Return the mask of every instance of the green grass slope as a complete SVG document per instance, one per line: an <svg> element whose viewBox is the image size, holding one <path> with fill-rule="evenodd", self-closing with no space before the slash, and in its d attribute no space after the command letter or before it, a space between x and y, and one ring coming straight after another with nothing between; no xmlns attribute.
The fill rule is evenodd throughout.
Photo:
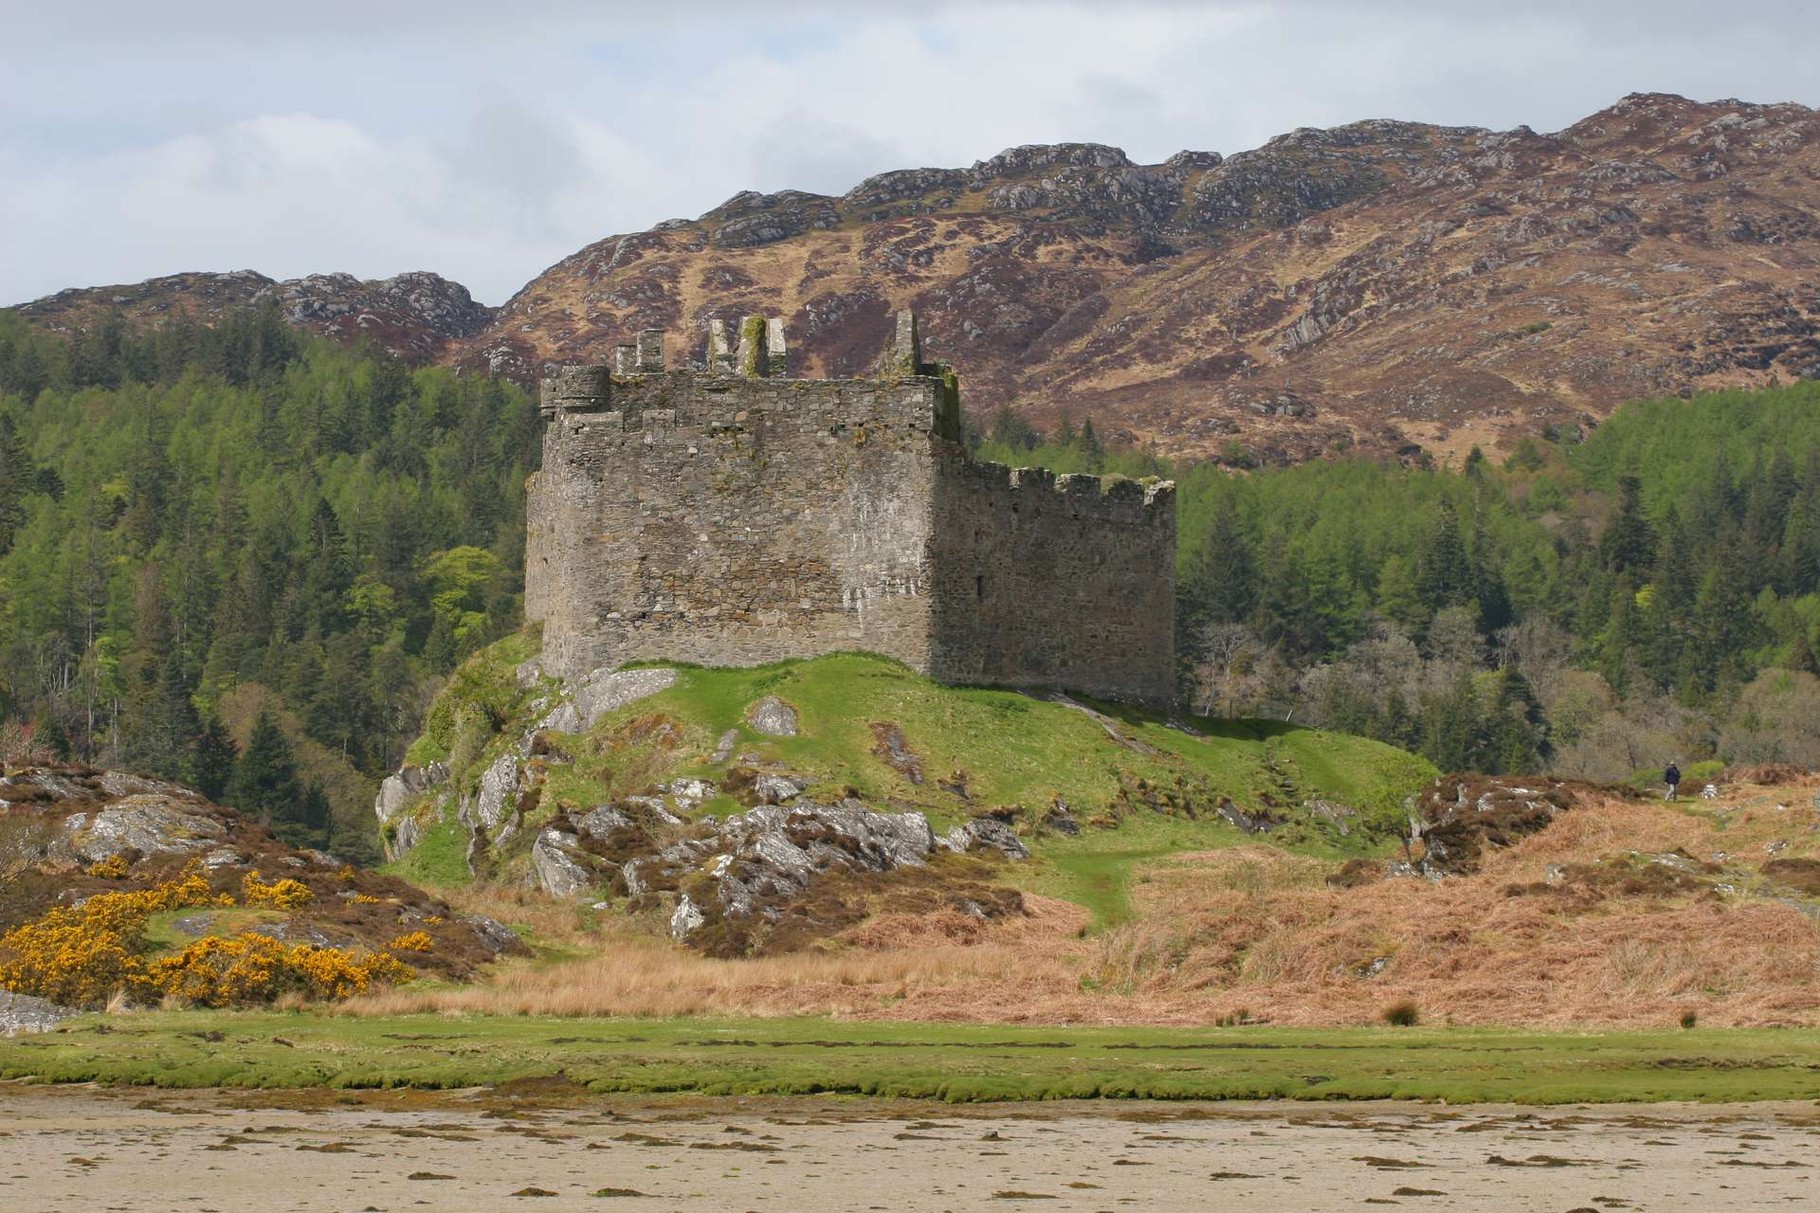
<svg viewBox="0 0 1820 1213"><path fill-rule="evenodd" d="M1127 873L1142 858L1238 843L1249 837L1219 815L1221 804L1275 821L1268 842L1332 859L1380 848L1403 816L1403 801L1436 772L1422 759L1370 740L1267 722L1170 718L1117 705L1055 702L1012 691L942 686L886 659L860 653L743 669L680 668L676 686L607 715L589 734L550 739L567 761L550 764L536 817L646 790L659 781L690 775L724 785L738 766L777 765L811 779L814 796L854 795L876 806L923 810L938 828L987 812L1008 816L1035 852L1035 862L1018 870L1025 884L1086 905L1103 925L1124 916ZM483 651L460 670L433 707L412 761L447 760L459 791L472 790L489 761L529 729L554 687L519 687L513 671L534 649L533 639L519 635ZM400 872L431 881L450 876L449 842L433 829L423 846L400 861ZM760 735L746 720L751 704L773 695L797 710L799 736ZM1308 810L1311 800L1345 807L1352 815L1336 822ZM730 761L712 761L719 741L729 730L737 736ZM724 815L739 806L723 793L700 811ZM893 729L902 734L898 755L884 739Z"/></svg>

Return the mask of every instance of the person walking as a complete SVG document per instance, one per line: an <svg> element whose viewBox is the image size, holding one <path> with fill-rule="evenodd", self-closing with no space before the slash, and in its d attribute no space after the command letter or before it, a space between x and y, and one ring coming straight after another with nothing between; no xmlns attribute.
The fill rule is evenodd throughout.
<svg viewBox="0 0 1820 1213"><path fill-rule="evenodd" d="M1681 774L1677 765L1672 763L1665 769L1664 778L1667 788L1667 799L1673 801L1677 799L1678 785L1681 780Z"/></svg>

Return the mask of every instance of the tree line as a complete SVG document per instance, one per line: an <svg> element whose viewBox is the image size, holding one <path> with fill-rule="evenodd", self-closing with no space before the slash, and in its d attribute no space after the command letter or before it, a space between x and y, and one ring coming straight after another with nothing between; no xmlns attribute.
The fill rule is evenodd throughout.
<svg viewBox="0 0 1820 1213"><path fill-rule="evenodd" d="M351 349L292 330L270 304L204 326L179 319L140 333L113 316L66 341L0 311L0 710L35 748L181 779L267 815L299 839L371 855L370 808L350 791L324 810L336 769L377 777L401 757L436 679L468 653L519 624L522 598L523 484L537 454L536 408L523 392L503 381L408 367L368 348ZM239 745L221 715L239 708ZM260 689L255 720L246 691Z"/></svg>
<svg viewBox="0 0 1820 1213"><path fill-rule="evenodd" d="M1787 387L1633 403L1590 432L1548 430L1520 441L1499 461L1474 450L1459 467L1411 466L1351 456L1237 474L1207 464L1175 465L1140 451L1085 443L1091 424L1044 436L1006 414L973 435L981 457L1081 471L1170 476L1178 481L1178 617L1185 697L1210 715L1274 715L1364 734L1419 751L1444 768L1499 772L1550 771L1615 780L1678 761L1820 763L1820 383Z"/></svg>

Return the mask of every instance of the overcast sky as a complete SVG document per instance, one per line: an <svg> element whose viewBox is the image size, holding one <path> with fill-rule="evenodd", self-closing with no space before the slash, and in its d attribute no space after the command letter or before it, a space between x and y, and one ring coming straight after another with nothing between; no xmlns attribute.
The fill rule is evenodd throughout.
<svg viewBox="0 0 1820 1213"><path fill-rule="evenodd" d="M367 278L426 268L465 282L483 302L498 303L552 262L599 237L705 211L743 188L843 192L868 174L902 166L963 166L1013 144L1070 140L1109 142L1150 163L1185 147L1234 152L1291 128L1381 117L1553 131L1635 90L1820 105L1820 4L1790 0L1715 3L1690 0L1279 0L1273 3L944 3L669 0L663 3L538 0L316 0L306 5L239 0L0 0L0 307L74 286L130 282L176 271L252 268L278 278L342 269Z"/></svg>

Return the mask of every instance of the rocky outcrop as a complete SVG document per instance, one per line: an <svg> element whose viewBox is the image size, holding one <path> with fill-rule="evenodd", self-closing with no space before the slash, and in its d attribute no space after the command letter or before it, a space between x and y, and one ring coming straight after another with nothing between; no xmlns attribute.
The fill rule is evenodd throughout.
<svg viewBox="0 0 1820 1213"><path fill-rule="evenodd" d="M86 327L115 310L136 324L154 326L171 317L187 317L206 324L271 298L287 321L305 329L351 342L364 339L416 365L433 362L454 343L478 336L490 323L494 310L474 301L465 287L431 272L409 272L385 279L364 281L344 273L317 274L278 282L248 269L227 273L185 273L128 285L70 289L22 306L19 310L30 320L61 332Z"/></svg>
<svg viewBox="0 0 1820 1213"><path fill-rule="evenodd" d="M1417 869L1429 876L1465 875L1478 870L1485 849L1508 846L1545 828L1559 815L1572 809L1580 802L1580 786L1553 779L1518 779L1458 774L1439 778L1419 795L1411 822L1411 842L1423 850Z"/></svg>
<svg viewBox="0 0 1820 1213"><path fill-rule="evenodd" d="M430 951L412 954L412 968L446 978L463 978L502 953L521 954L526 950L511 932L492 921L465 917L439 899L394 877L355 868L330 853L289 847L263 826L176 783L74 765L17 769L0 778L0 933L97 893L151 887L193 869L217 892L237 896L256 872L262 880L288 879L305 887L309 895L279 916L250 928L239 918L221 930L257 929L276 938L371 950L386 947L399 936L421 932L430 939ZM216 914L205 911L183 917L171 929L193 938L216 933ZM0 997L0 1030L11 1016L29 1018L52 1011Z"/></svg>

